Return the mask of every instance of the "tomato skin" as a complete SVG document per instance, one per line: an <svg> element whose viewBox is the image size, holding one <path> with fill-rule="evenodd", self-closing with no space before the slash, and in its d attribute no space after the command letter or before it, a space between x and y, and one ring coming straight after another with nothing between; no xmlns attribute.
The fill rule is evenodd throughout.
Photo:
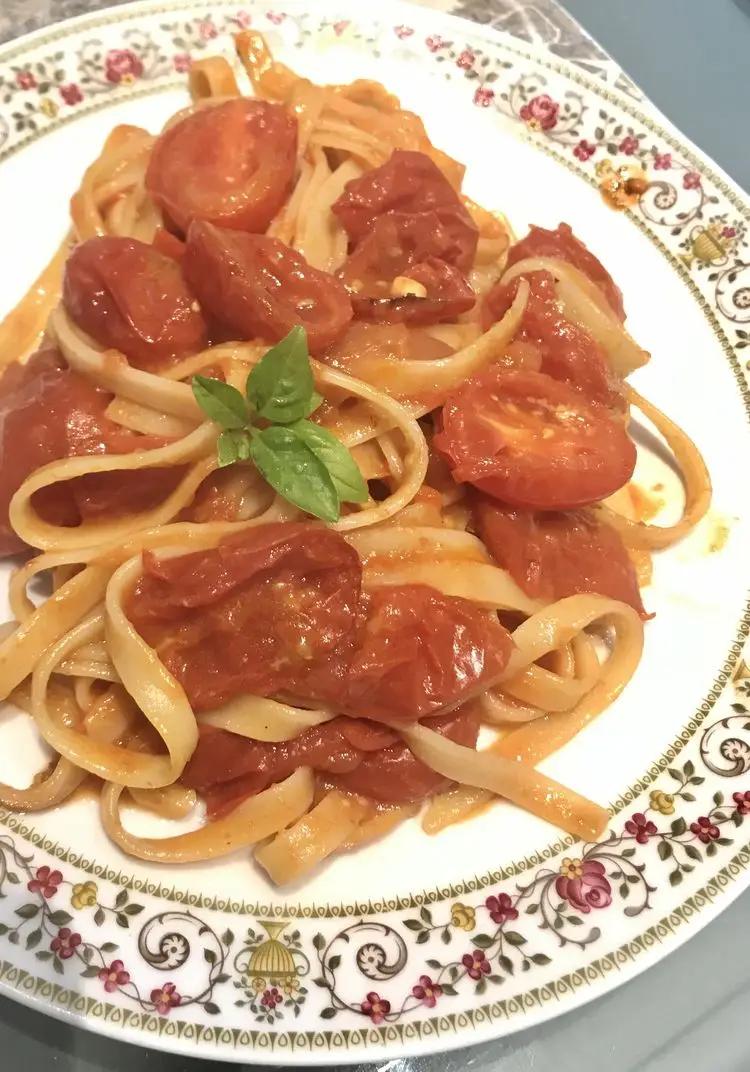
<svg viewBox="0 0 750 1072"><path fill-rule="evenodd" d="M144 572L128 600L127 613L137 629L183 686L197 711L215 708L240 693L271 695L281 690L302 695L318 695L317 677L322 675L327 689L335 690L355 640L362 568L357 554L341 536L321 526L305 523L279 523L252 527L211 549L165 560L144 553Z"/></svg>
<svg viewBox="0 0 750 1072"><path fill-rule="evenodd" d="M135 434L108 419L104 412L112 397L66 367L61 355L54 349L34 354L26 364L9 366L0 379L0 556L22 551L26 547L10 528L8 510L11 498L30 474L47 463L72 456L111 453L121 454L162 445L164 440ZM58 525L75 525L83 518L108 513L112 516L153 505L170 492L180 478L181 470L172 469L93 474L44 489L34 495L34 506L45 520Z"/></svg>
<svg viewBox="0 0 750 1072"><path fill-rule="evenodd" d="M461 244L456 239L455 231L446 223L455 210L445 210L442 216L434 211L415 213L391 212L374 219L369 230L348 256L339 273L341 279L356 292L375 296L388 295L393 278L411 274L411 266L435 257L451 265L464 267L465 258Z"/></svg>
<svg viewBox="0 0 750 1072"><path fill-rule="evenodd" d="M380 217L395 214L405 217L429 215L424 229L435 228L435 216L440 227L444 244L448 243L452 250L450 257L443 257L463 270L468 270L474 258L478 237L477 228L456 192L434 162L424 153L396 149L387 162L350 181L332 208L355 246L367 236Z"/></svg>
<svg viewBox="0 0 750 1072"><path fill-rule="evenodd" d="M476 492L472 497L472 517L475 530L499 566L508 570L513 578L530 597L550 602L579 593L596 593L630 604L641 616L645 615L634 566L616 530L597 519L591 512L579 511L572 513L539 513L507 506L488 496Z"/></svg>
<svg viewBox="0 0 750 1072"><path fill-rule="evenodd" d="M529 296L520 329L514 340L531 344L539 350L541 371L580 390L588 400L621 410L624 406L621 384L611 371L605 354L593 338L562 315L557 304L554 280L549 272L533 272L523 277L529 282ZM496 284L485 296L482 311L482 322L485 330L502 318L510 307L516 295L521 279L517 278L506 284Z"/></svg>
<svg viewBox="0 0 750 1072"><path fill-rule="evenodd" d="M359 319L388 324L403 323L415 326L427 325L453 319L474 307L476 295L461 272L452 265L433 256L408 268L408 277L425 286L427 292L425 297L410 295L399 297L364 297L356 294L352 295L352 304L355 314Z"/></svg>
<svg viewBox="0 0 750 1072"><path fill-rule="evenodd" d="M226 814L248 797L287 777L300 766L311 766L339 788L390 804L418 802L449 784L441 776L419 761L395 733L364 720L342 717L305 731L293 740L275 743L255 741L209 727L201 727L198 745L181 779L184 784L199 791L206 801L209 817L213 820ZM478 719L467 707L446 715L426 720L425 725L461 744L472 747L477 743Z"/></svg>
<svg viewBox="0 0 750 1072"><path fill-rule="evenodd" d="M418 803L451 784L431 768L416 758L403 741L399 741L377 751L367 751L353 770L335 775L332 780L340 787L382 803L391 804ZM422 724L461 745L474 748L478 738L479 720L469 703L448 714L425 719Z"/></svg>
<svg viewBox="0 0 750 1072"><path fill-rule="evenodd" d="M232 231L199 221L191 225L182 264L184 274L203 306L219 323L245 339L260 337L273 342L280 341L297 323L305 327L310 350L316 353L333 344L344 332L352 316L351 301L344 285L331 275L309 265L302 255L275 238Z"/></svg>
<svg viewBox="0 0 750 1072"><path fill-rule="evenodd" d="M164 255L178 262L181 261L185 251L185 242L163 227L158 227L155 232L152 244L154 248Z"/></svg>
<svg viewBox="0 0 750 1072"><path fill-rule="evenodd" d="M192 220L202 219L221 226L260 233L264 231L283 204L292 185L296 161L297 121L280 105L261 100L238 98L196 111L161 134L153 147L146 175L146 186L151 196L180 230L186 232Z"/></svg>
<svg viewBox="0 0 750 1072"><path fill-rule="evenodd" d="M507 263L507 268L526 258L535 257L552 257L564 260L578 269L599 287L615 315L622 321L625 317L622 293L599 260L574 234L568 223L560 223L554 231L532 225L527 236L510 248Z"/></svg>
<svg viewBox="0 0 750 1072"><path fill-rule="evenodd" d="M607 497L630 480L636 461L636 449L622 422L611 416L602 406L591 407L576 390L540 372L506 370L496 364L463 384L443 405L441 429L432 441L451 467L454 479L471 483L510 505L542 510L566 510L588 505Z"/></svg>
<svg viewBox="0 0 750 1072"><path fill-rule="evenodd" d="M465 699L491 681L504 669L513 647L510 635L497 621L466 600L445 596L425 584L378 587L370 594L364 630L349 668L343 709L361 717L388 722L417 720L436 713L445 707Z"/></svg>
<svg viewBox="0 0 750 1072"><path fill-rule="evenodd" d="M66 263L63 285L63 302L71 318L101 346L122 352L134 366L148 370L164 368L177 358L200 351L207 343L206 325L203 316L176 263L153 247L133 239L114 236L103 236L90 239L75 248Z"/></svg>

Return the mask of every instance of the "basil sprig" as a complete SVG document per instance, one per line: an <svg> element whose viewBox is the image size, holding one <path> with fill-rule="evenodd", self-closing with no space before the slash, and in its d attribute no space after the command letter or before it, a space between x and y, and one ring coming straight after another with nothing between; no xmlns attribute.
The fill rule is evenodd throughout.
<svg viewBox="0 0 750 1072"><path fill-rule="evenodd" d="M367 485L355 461L344 445L327 430L307 419L323 401L315 391L305 330L297 325L257 363L248 376L245 396L236 388L219 380L202 376L193 376L192 387L196 401L205 414L223 429L217 440L218 465L222 467L236 463L252 461L268 483L283 497L307 513L330 522L339 519L341 502L364 502L368 495Z"/></svg>

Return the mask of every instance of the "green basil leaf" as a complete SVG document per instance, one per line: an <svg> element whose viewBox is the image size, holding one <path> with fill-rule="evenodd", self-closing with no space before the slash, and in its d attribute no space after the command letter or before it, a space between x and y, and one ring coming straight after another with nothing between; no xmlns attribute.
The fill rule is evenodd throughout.
<svg viewBox="0 0 750 1072"><path fill-rule="evenodd" d="M323 403L323 398L317 391L313 391L305 416L309 416Z"/></svg>
<svg viewBox="0 0 750 1072"><path fill-rule="evenodd" d="M195 375L192 380L192 390L197 403L208 417L225 429L241 429L250 421L247 405L240 391L218 379Z"/></svg>
<svg viewBox="0 0 750 1072"><path fill-rule="evenodd" d="M305 329L298 325L291 330L288 335L266 353L249 374L246 389L248 400L258 415L274 423L289 424L306 416L309 412L313 394L313 376L310 364Z"/></svg>
<svg viewBox="0 0 750 1072"><path fill-rule="evenodd" d="M365 502L368 497L368 487L352 455L340 440L327 430L307 420L302 420L290 426L322 463L327 470L341 502Z"/></svg>
<svg viewBox="0 0 750 1072"><path fill-rule="evenodd" d="M219 436L217 442L217 454L219 467L224 467L239 461L247 461L250 457L250 438L247 432L240 430L225 430Z"/></svg>
<svg viewBox="0 0 750 1072"><path fill-rule="evenodd" d="M292 428L279 425L253 432L250 447L251 458L267 482L283 497L304 511L326 521L332 522L338 519L340 511L339 498L334 484L325 466Z"/></svg>

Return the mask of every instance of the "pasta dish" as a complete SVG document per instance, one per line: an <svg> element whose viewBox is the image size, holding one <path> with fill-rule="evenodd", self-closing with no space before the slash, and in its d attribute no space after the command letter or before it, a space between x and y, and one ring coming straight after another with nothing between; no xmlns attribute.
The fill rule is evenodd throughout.
<svg viewBox="0 0 750 1072"><path fill-rule="evenodd" d="M541 773L537 767L613 702L634 674L642 650L652 552L678 542L708 510L711 483L700 455L687 435L626 381L650 357L626 331L622 293L602 264L565 223L517 237L496 205L480 207L461 192L464 167L432 144L420 119L377 82L317 86L273 59L260 34L237 34L238 69L219 56L193 63L190 103L155 136L137 126L115 126L71 201L71 233L18 306L1 323L0 553L18 556L8 588L12 615L0 638L0 696L25 711L55 756L26 788L0 784L0 804L24 812L60 806L86 784L96 786L105 833L127 854L166 865L208 860L246 849L276 884L299 881L330 856L375 841L418 812L425 832L435 833L501 798L577 836L595 840L607 824L607 809ZM629 423L638 410L666 441L685 486L683 516L669 527L652 524L647 497L631 482L637 455ZM127 825L131 806L193 824L168 837L139 837Z"/></svg>

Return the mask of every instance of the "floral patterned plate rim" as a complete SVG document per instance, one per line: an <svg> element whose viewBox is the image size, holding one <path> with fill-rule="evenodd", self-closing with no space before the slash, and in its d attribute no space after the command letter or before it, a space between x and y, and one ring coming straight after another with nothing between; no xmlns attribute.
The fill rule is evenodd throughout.
<svg viewBox="0 0 750 1072"><path fill-rule="evenodd" d="M275 895L263 886L222 885L214 872L153 876L78 834L61 816L21 818L0 811L0 991L102 1033L181 1052L268 1063L322 1063L421 1052L473 1043L540 1021L601 994L673 949L731 901L750 882L750 843L744 828L750 809L750 670L742 655L750 624L742 596L750 578L737 545L749 509L727 472L743 458L750 400L743 357L750 340L750 215L744 195L648 105L621 96L551 55L469 22L399 3L384 5L371 17L346 0L306 9L298 0L273 9L262 3L192 3L134 4L69 21L0 48L0 194L19 189L54 147L90 153L113 117L158 123L173 109L193 54L228 47L228 32L249 24L263 29L290 62L326 70L341 56L407 95L420 89L449 104L441 132L449 146L493 129L518 173L531 160L543 179L521 214L559 196L577 226L609 229L624 258L679 305L687 326L662 335L658 323L644 320L655 354L699 336L697 365L673 387L675 403L695 425L694 393L722 407L722 431L714 433L719 511L700 537L721 554L689 558L697 607L682 606L685 619L704 622L706 655L694 672L689 651L668 693L635 692L629 711L650 702L666 711L662 725L635 713L631 760L616 785L598 784L598 797L613 798L611 832L599 845L581 845L530 825L508 851L472 852L494 830L492 813L464 832L470 847L454 872L428 855L429 888L404 867L405 881L383 875L387 844L362 857L360 886L346 869L319 892ZM647 178L625 215L609 213L593 187L604 185L617 200L622 167ZM587 734L595 753L618 729L607 713ZM43 236L17 274L25 278L49 245ZM523 197L522 183L510 174L501 207ZM40 215L61 227L60 198ZM675 603L668 570L656 587ZM341 874L353 882L341 904ZM2 284L0 308L15 295Z"/></svg>

